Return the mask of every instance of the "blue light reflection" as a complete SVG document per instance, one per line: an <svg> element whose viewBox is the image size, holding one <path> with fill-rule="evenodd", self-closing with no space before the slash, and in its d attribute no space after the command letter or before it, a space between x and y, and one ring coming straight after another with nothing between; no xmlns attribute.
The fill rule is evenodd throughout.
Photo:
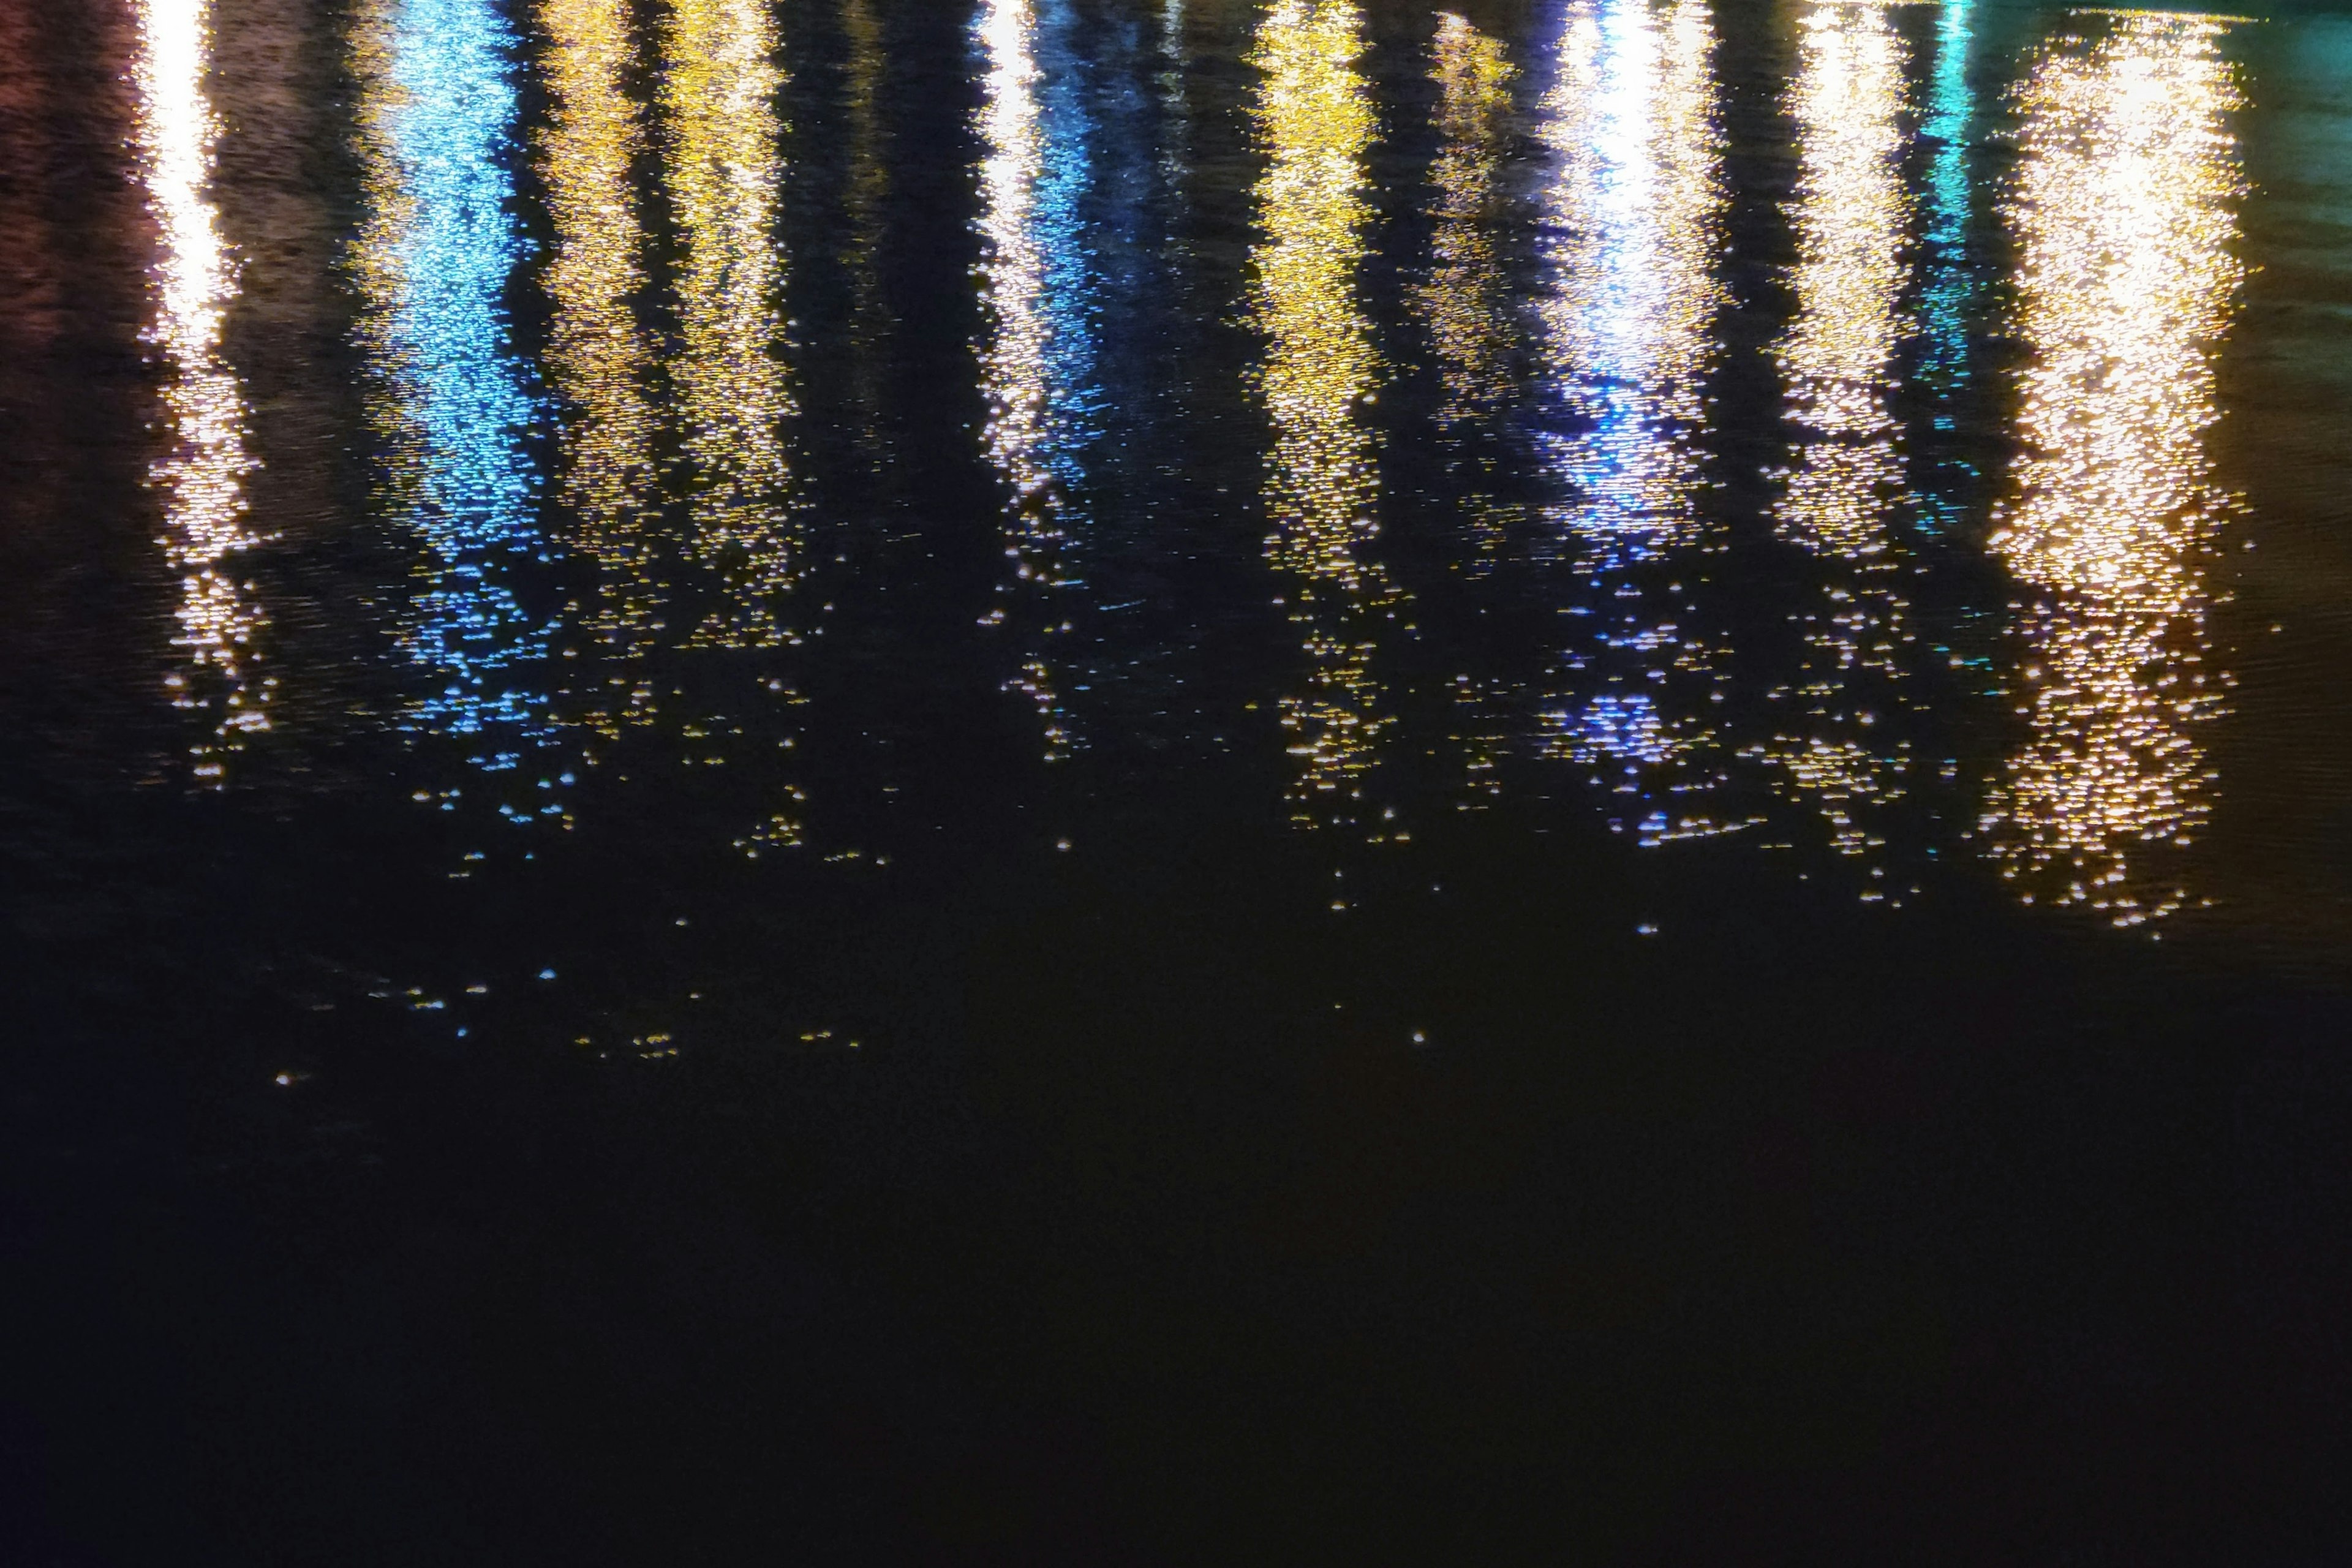
<svg viewBox="0 0 2352 1568"><path fill-rule="evenodd" d="M515 595L514 564L540 551L532 511L537 483L520 441L538 408L509 347L502 292L522 249L510 215L509 132L515 114L508 28L484 0L384 0L362 19L358 50L362 149L369 208L355 257L368 307L362 332L378 377L377 420L388 449L388 489L425 552L401 647L438 686L412 703L412 727L468 736L498 726L535 734L548 731L547 699L531 686L531 665L546 656L549 628L529 615ZM512 763L509 753L478 759L493 768Z"/></svg>

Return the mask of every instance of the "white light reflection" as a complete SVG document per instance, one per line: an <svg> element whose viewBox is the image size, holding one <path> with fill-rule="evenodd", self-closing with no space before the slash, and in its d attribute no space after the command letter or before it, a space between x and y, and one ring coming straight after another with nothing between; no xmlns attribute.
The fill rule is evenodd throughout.
<svg viewBox="0 0 2352 1568"><path fill-rule="evenodd" d="M1263 240L1255 247L1255 318L1265 340L1261 385L1275 435L1265 489L1274 529L1266 551L1286 580L1289 617L1303 632L1308 665L1307 691L1281 701L1299 775L1292 792L1295 820L1307 826L1350 814L1388 725L1372 667L1379 627L1391 620L1402 596L1382 569L1360 552L1374 533L1379 485L1374 437L1361 412L1381 381L1381 363L1356 292L1370 210L1365 197L1365 161L1377 128L1372 102L1357 62L1364 48L1360 11L1340 0L1277 0L1258 26L1251 59L1262 75L1254 111L1270 157L1255 195Z"/></svg>
<svg viewBox="0 0 2352 1568"><path fill-rule="evenodd" d="M163 393L173 447L153 473L166 498L163 547L171 564L183 574L174 646L186 651L186 666L165 678L176 707L216 710L210 735L193 748L195 777L216 785L225 773L224 753L244 735L267 729L274 678L255 678L263 614L230 570L231 558L257 542L245 527L244 477L257 466L246 445L246 406L237 378L221 356L222 317L236 292L236 276L209 194L217 123L203 81L210 61L208 0L143 0L139 12L139 165L162 247L153 273L157 304L147 337L162 350L169 377Z"/></svg>
<svg viewBox="0 0 2352 1568"><path fill-rule="evenodd" d="M1052 642L1069 629L1058 595L1077 584L1071 560L1081 447L1090 436L1100 395L1092 387L1096 279L1084 253L1079 203L1090 179L1085 118L1068 69L1049 78L1037 60L1041 19L1036 0L990 0L977 27L987 67L979 126L987 150L982 172L982 277L989 330L979 353L988 408L987 449L1009 492L1005 553L1007 575L985 625L1011 625L1021 638L1020 671L1008 685L1024 693L1038 710L1048 762L1068 756L1075 740L1053 672Z"/></svg>
<svg viewBox="0 0 2352 1568"><path fill-rule="evenodd" d="M1818 558L1822 598L1806 616L1801 677L1792 694L1803 728L1778 735L1767 750L1791 791L1821 811L1838 851L1859 857L1884 845L1857 813L1902 797L1909 744L1877 728L1895 704L1900 647L1911 638L1888 531L1905 477L1892 408L1911 205L1903 186L1904 45L1882 6L1822 4L1802 16L1801 65L1789 100L1798 129L1796 317L1773 352L1785 381L1785 413L1799 443L1774 517L1780 533ZM1866 901L1885 897L1874 886L1862 893Z"/></svg>
<svg viewBox="0 0 2352 1568"><path fill-rule="evenodd" d="M2022 609L2025 665L2017 695L2029 734L1991 795L1985 825L1995 853L2025 898L2090 907L2124 927L2173 912L2189 895L2165 866L2164 847L2187 845L2210 815L2215 780L2194 731L2219 710L2222 677L2205 669L2207 595L2198 561L2209 550L2226 499L2216 491L2205 437L2215 420L2214 359L2242 271L2232 253L2242 181L2227 119L2240 100L2217 47L2223 25L2195 16L2124 14L2050 46L2021 93L2022 162L2008 215L2021 250L2018 327L2033 357L2022 378L2021 459L1992 543L2032 599Z"/></svg>
<svg viewBox="0 0 2352 1568"><path fill-rule="evenodd" d="M402 647L438 687L413 703L413 723L458 735L541 733L547 727L545 698L527 684L547 650L547 629L526 614L512 587L516 567L540 549L532 521L533 480L520 439L536 410L508 347L502 296L520 249L508 205L512 195L505 161L514 109L507 29L486 0L373 0L361 17L356 51L362 174L368 203L354 257L366 306L360 328L378 377L373 409L389 454L390 495L426 550ZM475 760L494 771L514 766L518 753L488 751Z"/></svg>
<svg viewBox="0 0 2352 1568"><path fill-rule="evenodd" d="M1590 695L1561 699L1549 714L1551 752L1584 766L1623 804L1620 816L1647 844L1725 831L1695 800L1717 780L1709 763L1715 738L1700 712L1720 687L1718 652L1683 625L1690 607L1681 574L1696 574L1710 541L1696 501L1706 481L1696 437L1706 416L1706 382L1716 362L1716 321L1728 297L1717 275L1725 204L1711 26L1702 0L1573 0L1564 9L1538 132L1555 171L1544 194L1543 286L1536 305L1548 388L1538 447L1568 498L1552 510L1584 594L1568 611L1591 619L1589 650L1564 658Z"/></svg>

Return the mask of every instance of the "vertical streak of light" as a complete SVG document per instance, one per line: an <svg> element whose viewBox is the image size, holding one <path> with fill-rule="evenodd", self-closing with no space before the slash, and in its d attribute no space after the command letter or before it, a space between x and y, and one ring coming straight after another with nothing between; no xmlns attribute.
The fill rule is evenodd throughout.
<svg viewBox="0 0 2352 1568"><path fill-rule="evenodd" d="M1429 177L1436 194L1432 272L1414 292L1437 362L1444 391L1437 422L1454 437L1491 424L1510 393L1508 362L1514 333L1505 308L1506 285L1495 233L1513 72L1501 46L1455 13L1441 14L1431 72L1441 94L1436 121L1443 140ZM1489 561L1501 543L1503 522L1498 502L1472 485L1464 490L1480 559Z"/></svg>
<svg viewBox="0 0 2352 1568"><path fill-rule="evenodd" d="M880 268L891 179L880 98L888 62L883 30L872 0L844 0L843 23L848 47L845 97L849 129L849 168L845 198L848 219L846 269L850 279L856 335L855 395L867 447L878 463L886 456L881 432L884 352L890 327Z"/></svg>
<svg viewBox="0 0 2352 1568"><path fill-rule="evenodd" d="M1942 447L1958 424L1950 403L1971 381L1967 339L1969 310L1976 288L1967 249L1971 205L1969 153L1976 106L1969 78L1974 0L1946 0L1939 11L1932 94L1922 134L1934 149L1927 183L1928 207L1922 261L1926 280L1921 300L1922 351L1916 374L1920 385L1934 397L1932 445ZM1937 461L1920 489L1922 521L1942 530L1956 521L1961 500L1955 488L1974 478L1975 468L1963 458L1947 456Z"/></svg>
<svg viewBox="0 0 2352 1568"><path fill-rule="evenodd" d="M2045 51L2021 94L2022 161L2007 213L2021 249L2019 328L2033 356L2022 378L2021 458L1992 544L2033 601L2022 609L2024 742L1990 796L1985 826L2006 875L2022 881L2022 896L2096 909L2119 927L2141 924L2181 907L2187 889L2134 867L2143 847L2187 844L2210 816L2215 781L2194 730L2218 711L2223 678L2205 671L2207 595L2196 563L2210 549L2225 501L2216 489L2205 436L2214 422L2215 345L2227 333L2242 268L2231 253L2242 182L2227 118L2240 101L2210 19L2145 14L2116 16L2099 39L2064 38Z"/></svg>
<svg viewBox="0 0 2352 1568"><path fill-rule="evenodd" d="M1084 123L1066 107L1046 102L1036 52L1040 23L1034 0L990 0L977 26L987 68L979 126L985 148L979 226L987 329L979 356L988 408L987 451L1010 492L1005 554L1010 576L984 624L1002 625L1015 617L1014 600L1030 602L1018 628L1029 636L1013 687L1027 694L1040 714L1048 762L1067 757L1075 742L1046 652L1051 637L1070 628L1056 618L1051 597L1077 584L1070 562L1075 488L1083 476L1077 451L1088 434L1096 399L1089 384L1095 356L1093 303L1096 281L1084 257L1078 204L1089 180Z"/></svg>
<svg viewBox="0 0 2352 1568"><path fill-rule="evenodd" d="M1670 710L1672 693L1685 681L1720 687L1713 650L1680 626L1679 584L1654 580L1707 542L1696 498L1705 481L1696 437L1706 417L1706 384L1717 360L1713 329L1728 296L1717 275L1726 204L1708 15L1700 0L1573 0L1565 8L1538 134L1555 166L1544 196L1543 285L1535 305L1546 384L1546 422L1537 438L1548 468L1570 496L1552 516L1579 551L1574 569L1585 586L1597 648L1566 662L1576 670L1598 666L1605 689L1551 712L1551 752L1617 776L1596 779L1638 805L1637 835L1645 843L1721 831L1717 824L1657 800L1657 788L1686 797L1709 783L1695 765L1714 745L1705 723Z"/></svg>
<svg viewBox="0 0 2352 1568"><path fill-rule="evenodd" d="M1516 333L1496 237L1514 70L1501 45L1456 13L1440 13L1430 72L1440 94L1435 121L1442 140L1428 177L1435 194L1431 271L1412 294L1439 370L1443 395L1436 420L1447 455L1450 487L1466 523L1471 548L1463 564L1473 576L1489 574L1508 534L1515 510L1495 495L1491 480L1496 459L1492 441L1511 389L1510 363ZM1498 768L1508 739L1487 687L1466 674L1455 677L1454 690L1466 780L1472 797L1499 791Z"/></svg>
<svg viewBox="0 0 2352 1568"><path fill-rule="evenodd" d="M1189 117L1184 78L1187 19L1185 0L1166 0L1160 21L1159 45L1163 65L1157 79L1164 121L1161 169L1163 181L1171 191L1181 189L1185 165L1188 139L1185 127Z"/></svg>
<svg viewBox="0 0 2352 1568"><path fill-rule="evenodd" d="M533 733L544 728L545 699L524 686L526 669L546 656L547 630L526 616L508 575L509 564L540 551L531 518L533 479L520 443L535 409L508 346L502 295L520 249L509 209L512 186L503 161L515 110L507 29L487 0L369 0L355 38L360 130L367 206L353 258L365 303L361 331L377 375L376 419L389 450L390 492L426 549L403 648L440 687L414 703L415 724L465 736L503 727ZM514 753L489 753L477 760L494 769L512 765Z"/></svg>
<svg viewBox="0 0 2352 1568"><path fill-rule="evenodd" d="M782 81L769 7L761 0L673 0L666 37L663 102L669 120L666 171L683 243L677 290L682 342L671 367L693 491L690 553L709 574L719 600L688 639L694 646L740 649L784 646L798 638L782 622L782 601L805 573L786 445L786 425L794 413L782 312L783 269L779 242L782 124L775 106Z"/></svg>
<svg viewBox="0 0 2352 1568"><path fill-rule="evenodd" d="M1360 12L1345 0L1277 0L1259 26L1251 59L1262 75L1255 112L1270 157L1255 195L1263 238L1255 247L1255 321L1265 341L1261 385L1275 435L1264 493L1275 528L1266 543L1271 563L1291 579L1289 617L1303 630L1309 666L1305 693L1282 699L1283 718L1300 772L1293 792L1296 821L1314 825L1317 803L1344 790L1357 796L1388 723L1373 667L1376 620L1391 616L1402 596L1382 569L1360 552L1376 531L1377 443L1360 411L1381 380L1381 364L1356 293L1370 210L1365 197L1365 161L1375 133L1374 108L1357 62L1364 47Z"/></svg>
<svg viewBox="0 0 2352 1568"><path fill-rule="evenodd" d="M1879 5L1818 5L1804 16L1801 73L1790 92L1801 147L1796 207L1795 319L1773 352L1785 379L1787 419L1798 433L1798 448L1775 512L1778 531L1824 563L1824 602L1807 618L1801 698L1810 732L1777 737L1770 750L1797 795L1818 805L1840 852L1860 856L1879 844L1855 816L1855 807L1898 799L1908 743L1878 742L1873 693L1885 697L1899 676L1898 647L1908 639L1906 606L1895 590L1888 530L1903 479L1892 405L1906 267L1903 255L1912 208L1902 184L1903 44Z"/></svg>
<svg viewBox="0 0 2352 1568"><path fill-rule="evenodd" d="M274 679L253 678L264 616L228 570L230 558L257 542L245 528L244 477L257 466L245 445L246 406L237 378L220 353L223 316L236 291L236 274L208 193L217 122L203 85L210 50L207 0L143 0L139 12L141 49L138 65L140 169L163 245L155 274L156 315L147 336L163 350L170 376L164 395L175 450L154 469L166 496L163 547L171 564L183 574L174 646L186 650L187 668L165 678L178 707L221 709L209 738L194 747L195 777L216 784L225 773L222 753L245 733L267 730Z"/></svg>
<svg viewBox="0 0 2352 1568"><path fill-rule="evenodd" d="M549 367L554 392L569 412L561 493L578 522L581 547L600 569L599 600L583 622L614 662L584 718L607 736L654 715L654 686L638 667L662 621L646 531L654 471L654 420L647 391L653 356L631 303L645 280L639 261L645 237L630 178L643 142L636 110L622 89L629 41L616 0L545 0L541 16L550 45L547 80L552 110L540 144L556 243L546 285L553 305Z"/></svg>

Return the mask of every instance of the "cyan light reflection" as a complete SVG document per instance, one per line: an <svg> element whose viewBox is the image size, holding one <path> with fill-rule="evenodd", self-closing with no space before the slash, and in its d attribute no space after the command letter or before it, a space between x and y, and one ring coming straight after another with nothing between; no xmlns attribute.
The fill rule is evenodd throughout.
<svg viewBox="0 0 2352 1568"><path fill-rule="evenodd" d="M1086 253L1080 204L1090 179L1087 120L1069 62L1049 75L1038 62L1041 34L1068 21L1057 5L1041 16L1038 0L990 0L978 24L987 70L979 124L986 149L980 223L987 331L979 354L989 410L987 449L1009 492L1005 553L1008 572L986 624L1012 626L1022 640L1020 672L1010 684L1026 694L1039 710L1048 761L1067 756L1075 741L1053 671L1053 638L1070 630L1061 594L1078 584L1072 559L1084 445L1092 437L1101 398L1093 383L1097 281Z"/></svg>
<svg viewBox="0 0 2352 1568"><path fill-rule="evenodd" d="M1716 321L1728 297L1717 276L1725 203L1709 16L1701 0L1573 0L1564 9L1538 132L1552 161L1539 245L1545 277L1535 305L1546 388L1538 446L1566 497L1551 511L1583 592L1565 611L1590 620L1590 644L1563 660L1587 695L1563 697L1549 714L1550 752L1594 770L1594 779L1633 806L1622 816L1647 843L1723 831L1695 799L1716 781L1706 760L1715 740L1700 710L1719 691L1718 652L1684 628L1689 603L1677 568L1696 574L1708 535L1697 506L1706 481L1697 437L1707 415L1706 381L1716 361Z"/></svg>
<svg viewBox="0 0 2352 1568"><path fill-rule="evenodd" d="M800 636L785 623L787 597L804 574L802 529L790 469L785 426L796 411L788 372L782 305L783 258L779 240L782 125L775 104L782 85L770 7L761 0L673 0L663 41L667 131L665 172L683 244L677 290L681 344L670 365L692 487L690 554L705 570L716 604L688 639L695 646L740 649L790 645Z"/></svg>
<svg viewBox="0 0 2352 1568"><path fill-rule="evenodd" d="M555 254L545 280L553 308L548 363L552 388L564 409L562 494L576 521L578 546L599 568L598 596L579 619L604 651L581 718L608 736L654 717L656 692L640 664L663 622L647 529L654 473L654 416L648 394L653 354L631 304L645 281L639 259L645 238L630 174L644 144L636 109L622 90L629 44L625 12L611 0L545 0L541 16L549 44L545 74L551 114L541 140L541 166L555 235Z"/></svg>
<svg viewBox="0 0 2352 1568"><path fill-rule="evenodd" d="M1299 774L1292 790L1295 820L1307 826L1348 816L1376 759L1380 734L1391 724L1373 668L1379 628L1392 620L1402 596L1382 568L1360 552L1374 534L1379 486L1375 438L1361 412L1382 381L1380 358L1356 293L1370 219L1364 163L1377 128L1372 102L1357 62L1364 48L1360 11L1341 0L1278 0L1259 25L1251 58L1262 75L1254 112L1270 156L1255 195L1262 240L1255 247L1255 320L1266 342L1260 378L1274 436L1265 494L1274 530L1265 543L1270 560L1286 580L1287 614L1302 634L1308 664L1306 691L1281 700Z"/></svg>
<svg viewBox="0 0 2352 1568"><path fill-rule="evenodd" d="M223 755L240 736L269 728L268 706L276 681L255 675L264 615L229 569L234 556L256 542L247 529L243 478L257 466L246 445L246 405L237 378L220 353L223 316L238 286L209 195L217 123L203 84L209 59L209 7L205 0L142 0L139 13L139 169L162 243L153 278L157 310L147 336L161 350L168 374L163 395L173 447L153 474L166 499L163 544L168 562L183 574L174 646L184 650L186 665L165 677L176 707L208 711L210 733L193 747L194 777L216 784L226 772Z"/></svg>
<svg viewBox="0 0 2352 1568"><path fill-rule="evenodd" d="M2021 459L1992 543L2030 597L2022 610L2023 667L2017 694L2029 732L1989 800L1987 837L2024 898L2094 908L2119 926L2137 925L2176 910L2189 898L2164 850L2189 843L2210 815L2215 781L2195 731L2220 710L2223 677L2206 668L2208 597L2200 566L2223 511L2205 440L2216 418L2214 352L2228 330L2242 268L2232 254L2242 182L2228 118L2240 100L2217 44L2224 26L2210 18L2121 14L2049 47L2021 93L2022 163L2008 216L2021 250L2018 328L2033 357L2022 378Z"/></svg>
<svg viewBox="0 0 2352 1568"><path fill-rule="evenodd" d="M508 347L502 295L520 250L508 206L512 192L505 161L515 105L507 28L486 0L373 0L359 26L356 63L367 211L355 257L367 306L362 330L377 374L377 421L390 453L390 493L425 548L418 592L401 644L436 688L413 704L413 723L466 736L498 728L533 733L547 728L547 700L530 685L549 635L517 602L509 573L539 550L532 515L535 485L520 435L537 410ZM511 753L488 753L488 766L510 765Z"/></svg>
<svg viewBox="0 0 2352 1568"><path fill-rule="evenodd" d="M1819 560L1823 596L1806 618L1802 676L1792 694L1801 728L1779 733L1768 750L1791 791L1821 810L1838 850L1857 857L1883 844L1856 812L1902 796L1909 743L1882 740L1878 726L1895 702L1900 646L1910 639L1888 529L1905 487L1893 404L1911 205L1903 184L1904 44L1880 5L1821 5L1803 16L1801 67L1790 98L1798 130L1796 318L1773 352L1785 379L1785 413L1799 443L1774 518L1779 531Z"/></svg>

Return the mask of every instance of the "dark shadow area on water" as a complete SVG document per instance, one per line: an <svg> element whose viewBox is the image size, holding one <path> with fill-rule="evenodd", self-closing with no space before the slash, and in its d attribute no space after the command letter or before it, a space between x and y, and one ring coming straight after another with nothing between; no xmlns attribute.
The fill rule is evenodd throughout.
<svg viewBox="0 0 2352 1568"><path fill-rule="evenodd" d="M746 899L681 962L772 973L671 1057L582 1050L574 1005L527 995L455 1040L437 1015L288 982L354 929L390 942L437 897L424 876L341 892L323 839L302 892L268 881L236 817L158 796L142 828L179 847L185 880L142 903L111 886L16 906L6 1248L19 1321L6 1447L34 1562L1188 1561L1223 1555L1663 1562L2320 1560L2342 1536L2347 1183L2338 1153L2352 1125L2341 999L2294 996L2151 944L2118 950L1986 909L1912 921L1736 879L1738 862L1645 855L1476 818L1333 914L1324 868L1290 841L1185 812L1181 794L1143 803L1127 852L1015 856L887 898ZM823 1005L785 972L806 968L856 1000L842 1037L800 1042L775 1023ZM606 867L595 885L509 889L540 910L614 908Z"/></svg>

